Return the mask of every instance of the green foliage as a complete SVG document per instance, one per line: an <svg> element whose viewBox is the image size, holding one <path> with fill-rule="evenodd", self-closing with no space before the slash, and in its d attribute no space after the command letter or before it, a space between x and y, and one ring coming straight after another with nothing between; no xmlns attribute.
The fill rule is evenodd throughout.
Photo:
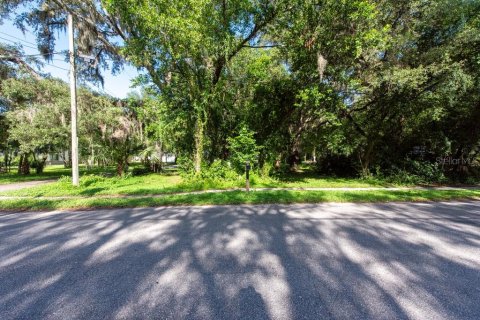
<svg viewBox="0 0 480 320"><path fill-rule="evenodd" d="M183 160L180 172L185 181L186 185L189 185L196 189L212 189L228 187L242 187L244 184L244 178L234 170L229 162L219 160L215 160L211 165L202 165L203 168L201 172L197 173L194 168L193 161L187 161Z"/></svg>
<svg viewBox="0 0 480 320"><path fill-rule="evenodd" d="M395 184L408 185L431 184L440 184L444 183L448 181L440 167L438 163L432 164L433 163L412 160L406 162L403 168L399 168L395 167L390 170L387 177L387 181Z"/></svg>
<svg viewBox="0 0 480 320"><path fill-rule="evenodd" d="M229 158L231 161L233 166L237 172L241 173L245 172L245 168L246 162L249 162L252 168L254 168L258 160L259 153L261 148L257 144L254 135L255 133L244 126L240 130L237 136L227 138L228 146L230 153Z"/></svg>
<svg viewBox="0 0 480 320"><path fill-rule="evenodd" d="M132 173L131 171L132 176L137 176L149 174L152 171L148 168L142 167L135 167L134 169L133 167Z"/></svg>
<svg viewBox="0 0 480 320"><path fill-rule="evenodd" d="M229 163L224 161L219 160L215 160L207 169L201 172L200 178L212 180L216 180L220 181L223 180L230 181L234 181L239 179L239 175L234 171Z"/></svg>
<svg viewBox="0 0 480 320"><path fill-rule="evenodd" d="M168 1L76 0L38 2L7 0L0 5L0 18L4 19L23 6L26 13L15 18L17 24L39 30L38 39L42 51L50 50L67 12L73 12L78 19L79 48L98 55L99 68L82 77L92 81L108 56L114 61L114 70L126 59L146 72L134 81L144 89L141 95L119 102L80 90L80 131L82 154L90 163L117 164L120 174L128 164L128 155L139 154L145 163L161 165L161 154L167 150L192 158L180 164L186 175L203 179L199 169L205 170L205 180L229 179L228 165L217 160L228 159L236 173L242 173L246 160L263 167L261 175L266 176L275 160L282 174L298 168L299 158L317 162L318 172L347 176L370 176L375 168L383 176L392 175L392 181L423 183L443 181L442 169L433 164L435 158L449 155L474 162L480 153L480 35L480 2L459 0L418 0L392 1L354 0L229 1L195 0ZM0 105L0 149L23 153L43 153L68 148L68 89L54 80L35 81L27 66L36 62L3 59L0 63L1 98ZM472 175L477 169L468 167L443 168L443 174L451 176ZM22 49L0 45L0 54L22 56ZM427 149L425 157L411 157L412 150L420 145ZM236 137L232 136L240 124L245 125Z"/></svg>
<svg viewBox="0 0 480 320"><path fill-rule="evenodd" d="M57 150L68 144L69 132L68 117L69 119L69 108L68 87L62 82L55 80L44 80L40 81L30 78L22 79L10 79L3 82L2 87L3 93L10 103L11 107L10 111L6 113L6 117L9 122L9 138L11 142L15 141L19 143L20 152L24 154L37 153L48 153Z"/></svg>
<svg viewBox="0 0 480 320"><path fill-rule="evenodd" d="M183 177L187 177L192 176L195 174L194 164L191 158L192 157L184 156L178 156L177 159L178 170L179 174Z"/></svg>

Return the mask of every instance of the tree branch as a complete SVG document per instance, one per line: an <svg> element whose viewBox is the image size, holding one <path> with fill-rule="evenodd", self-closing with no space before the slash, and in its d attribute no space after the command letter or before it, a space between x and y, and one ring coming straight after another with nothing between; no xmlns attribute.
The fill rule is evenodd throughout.
<svg viewBox="0 0 480 320"><path fill-rule="evenodd" d="M36 71L26 62L22 59L18 57L12 56L2 56L4 57L0 57L0 60L11 62L17 65L25 70L32 76L36 79L38 80L42 79L41 75Z"/></svg>
<svg viewBox="0 0 480 320"><path fill-rule="evenodd" d="M216 60L215 65L214 77L212 82L215 86L220 79L221 73L226 63L228 63L240 50L246 46L248 42L255 38L257 34L273 20L276 16L276 12L273 12L270 16L261 22L260 23L256 23L250 33L243 39L238 44L226 57L222 56Z"/></svg>

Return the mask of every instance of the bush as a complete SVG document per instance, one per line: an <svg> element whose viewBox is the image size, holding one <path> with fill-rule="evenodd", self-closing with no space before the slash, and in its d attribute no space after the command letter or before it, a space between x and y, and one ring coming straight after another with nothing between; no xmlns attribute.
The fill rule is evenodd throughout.
<svg viewBox="0 0 480 320"><path fill-rule="evenodd" d="M403 169L396 167L394 167L388 172L386 180L393 183L406 184L421 184L440 183L444 183L448 181L443 172L440 166L436 163L425 162L413 160L408 160L404 165Z"/></svg>
<svg viewBox="0 0 480 320"><path fill-rule="evenodd" d="M153 171L148 168L144 167L134 167L132 171L132 176L137 176L144 175L148 174L152 172Z"/></svg>
<svg viewBox="0 0 480 320"><path fill-rule="evenodd" d="M187 184L190 186L194 185L198 188L214 188L223 187L242 186L244 183L244 178L234 170L229 162L220 160L216 160L210 165L203 165L200 173L196 174L194 170L189 168L189 164L188 160L182 172L182 176Z"/></svg>
<svg viewBox="0 0 480 320"><path fill-rule="evenodd" d="M191 158L183 156L181 156L177 158L178 170L180 175L185 178L195 175L195 169L193 160Z"/></svg>
<svg viewBox="0 0 480 320"><path fill-rule="evenodd" d="M220 180L234 180L238 179L238 175L228 162L216 159L210 166L204 168L200 174L201 179Z"/></svg>
<svg viewBox="0 0 480 320"><path fill-rule="evenodd" d="M274 175L275 173L275 169L274 165L270 162L266 161L262 167L260 168L259 168L258 172L261 177L266 178Z"/></svg>
<svg viewBox="0 0 480 320"><path fill-rule="evenodd" d="M193 169L189 169L185 170L183 176L188 179L202 180L223 181L233 181L238 179L240 175L234 170L229 162L224 161L216 159L212 164L208 165L203 165L201 172L197 175Z"/></svg>
<svg viewBox="0 0 480 320"><path fill-rule="evenodd" d="M44 169L46 165L46 163L45 161L33 160L30 166L35 169L37 174L39 174L43 173Z"/></svg>

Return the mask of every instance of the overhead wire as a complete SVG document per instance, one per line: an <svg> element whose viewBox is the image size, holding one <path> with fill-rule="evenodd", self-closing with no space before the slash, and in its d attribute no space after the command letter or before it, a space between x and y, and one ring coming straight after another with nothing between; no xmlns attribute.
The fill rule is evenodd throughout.
<svg viewBox="0 0 480 320"><path fill-rule="evenodd" d="M22 54L21 57L27 57L44 56L45 54L50 55L63 54L66 52L64 51L53 51L49 52L34 54ZM36 47L28 46L23 44L21 45L32 49L38 50L38 48ZM0 38L0 39L13 42L13 40L8 39L1 37Z"/></svg>
<svg viewBox="0 0 480 320"><path fill-rule="evenodd" d="M15 44L18 42L16 41L11 39L3 38L5 37L0 37L0 39L5 40L3 41L8 41ZM23 44L21 45L32 49L37 49L39 48L31 46L29 45Z"/></svg>
<svg viewBox="0 0 480 320"><path fill-rule="evenodd" d="M67 71L71 71L70 70L62 67L57 66L53 64L47 64L47 65L55 68L60 69Z"/></svg>
<svg viewBox="0 0 480 320"><path fill-rule="evenodd" d="M13 56L21 58L35 57L38 56L43 56L46 54L40 53L38 54L27 54L15 55L11 55ZM61 54L65 54L65 52L48 52L47 55L54 55ZM55 60L57 59L52 59Z"/></svg>
<svg viewBox="0 0 480 320"><path fill-rule="evenodd" d="M22 46L32 49L39 50L35 43L28 41L1 31L0 30L0 34L15 39L15 40L10 39L0 36L1 40L12 42L10 43L17 44L18 40ZM66 50L62 51L41 53L35 54L9 55L10 56L0 56L0 58L5 57L24 58L40 56L51 55L65 54ZM61 67L51 63L47 63L48 66L66 71L70 71L69 69ZM105 94L112 96L116 95L111 92L103 87L99 89ZM66 62L64 60L58 59L51 59L54 61ZM105 58L106 61L114 61L113 59L109 58ZM128 72L127 71L127 75L133 78Z"/></svg>
<svg viewBox="0 0 480 320"><path fill-rule="evenodd" d="M22 42L32 45L36 46L37 44L20 38L9 34L4 32L0 31L0 34L2 34L6 36L10 37Z"/></svg>
<svg viewBox="0 0 480 320"><path fill-rule="evenodd" d="M30 44L26 45L22 43L21 45L32 49L38 50L38 47L34 47L30 45L37 45L36 44L8 34L0 31L0 34L2 34L13 38L19 41L26 42L24 43ZM65 49L64 51L60 51L54 52L55 51L50 52L35 54L26 54L22 56L26 57L43 56L46 54L50 54L52 55L59 54L63 54L67 51ZM0 38L0 39L11 42L15 44L17 42L11 39L8 39L1 37ZM114 59L110 58L105 58L102 60L109 61L115 61Z"/></svg>

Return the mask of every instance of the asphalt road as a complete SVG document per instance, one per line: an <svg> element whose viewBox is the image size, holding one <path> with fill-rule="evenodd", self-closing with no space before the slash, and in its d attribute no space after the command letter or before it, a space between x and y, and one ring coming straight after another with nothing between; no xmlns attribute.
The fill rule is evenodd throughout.
<svg viewBox="0 0 480 320"><path fill-rule="evenodd" d="M480 319L480 202L447 203L389 204L342 204L188 207L103 210L82 212L0 213L0 319L437 319Z"/></svg>

